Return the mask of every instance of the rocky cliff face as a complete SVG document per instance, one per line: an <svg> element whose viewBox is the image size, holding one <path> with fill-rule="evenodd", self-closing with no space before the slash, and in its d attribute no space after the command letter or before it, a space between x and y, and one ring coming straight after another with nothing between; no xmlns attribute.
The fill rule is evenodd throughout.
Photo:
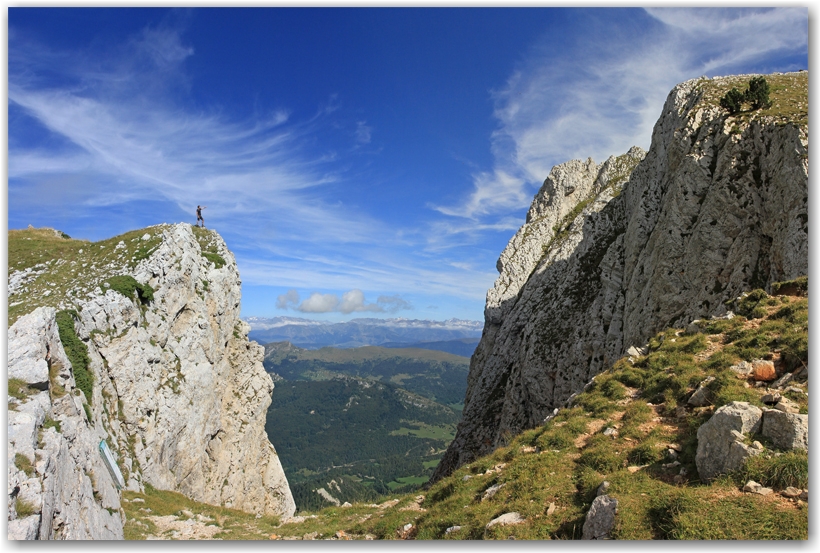
<svg viewBox="0 0 820 553"><path fill-rule="evenodd" d="M61 373L28 377L25 370L14 372L35 388L46 390L21 401L16 411L32 410L25 405L41 402L44 415L61 424L40 432L43 444L35 442L44 421L35 421L33 450L24 452L38 466L29 480L39 480L47 489L49 480L45 465L61 463L54 455L65 447L87 476L93 469L91 503L79 510L110 514L117 522L65 535L42 530L56 520L56 512L76 514L75 502L84 500L79 487L70 482L53 486L61 489L59 497L43 496L33 502L39 537L122 537L117 494L112 477L100 463L98 441L105 439L117 460L126 488L140 491L148 483L156 488L178 491L196 500L259 513L292 516L295 506L280 461L263 428L274 385L262 366L264 348L247 340L248 325L240 321L240 279L233 256L217 233L181 225L154 227L128 241L152 245L150 253L107 262L106 274L132 276L138 284L151 286L153 295L127 297L103 278L85 294L79 285L68 292L61 306L75 309L74 332L87 349L88 367L95 383L88 398L76 388L76 373L68 359L60 358ZM9 360L12 365L12 337L37 345L36 361L41 367L47 358L61 352L60 339L47 341L39 328L55 328L54 308L43 308L17 321L9 331ZM121 240L115 249L130 253L130 245ZM61 400L54 399L57 385L67 392ZM13 462L10 446L9 474L21 468ZM79 451L71 443L82 440ZM71 437L76 428L81 439Z"/></svg>
<svg viewBox="0 0 820 553"><path fill-rule="evenodd" d="M69 362L59 338L54 308L42 307L22 319L9 330L8 377L30 384L27 392L9 400L8 423L9 440L8 457L8 508L9 512L8 535L10 539L122 539L123 527L118 492L98 450L100 435L87 421L80 397L74 394L76 387Z"/></svg>
<svg viewBox="0 0 820 553"><path fill-rule="evenodd" d="M651 148L646 154L635 148L598 166L592 160L571 162L555 167L534 200L526 222L504 250L498 263L499 277L487 296L484 334L471 362L463 419L456 436L433 477L434 481L493 449L523 429L539 424L597 374L608 368L631 346L641 346L660 329L723 313L725 301L753 288L770 288L771 283L795 278L808 273L808 182L807 73L768 76L775 104L768 110L729 117L716 100L732 86L742 87L750 76L690 80L672 89L653 132Z"/></svg>

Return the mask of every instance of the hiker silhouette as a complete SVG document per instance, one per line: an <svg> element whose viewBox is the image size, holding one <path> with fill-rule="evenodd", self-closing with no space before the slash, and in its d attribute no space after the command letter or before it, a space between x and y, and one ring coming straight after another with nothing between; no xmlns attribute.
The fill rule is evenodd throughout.
<svg viewBox="0 0 820 553"><path fill-rule="evenodd" d="M201 210L206 208L208 206L202 206L198 205L196 210L197 218L197 225L198 227L201 220L202 224L201 227L204 227L204 217L203 219Z"/></svg>

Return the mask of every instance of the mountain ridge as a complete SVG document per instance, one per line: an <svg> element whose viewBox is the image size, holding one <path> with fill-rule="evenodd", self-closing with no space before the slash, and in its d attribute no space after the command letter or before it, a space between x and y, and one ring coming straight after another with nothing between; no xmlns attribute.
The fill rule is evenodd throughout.
<svg viewBox="0 0 820 553"><path fill-rule="evenodd" d="M325 346L344 348L368 346L377 346L387 343L407 343L446 341L480 337L483 326L481 322L456 319L439 321L399 318L386 319L370 318L358 318L342 323L331 323L292 317L277 317L273 318L249 317L245 319L251 327L250 338L262 344L275 342L288 341L303 348L314 349Z"/></svg>
<svg viewBox="0 0 820 553"><path fill-rule="evenodd" d="M555 167L534 199L527 220L499 258L499 278L488 293L482 339L472 358L463 418L456 437L433 477L434 481L499 446L510 436L537 425L581 390L596 375L612 366L632 346L640 348L658 331L669 326L684 327L693 320L726 314L725 302L758 287L769 290L774 282L794 279L808 274L808 74L798 73L766 75L771 85L771 107L730 116L719 105L719 98L733 86L742 86L750 75L694 79L677 85L670 93L653 131L651 148L645 154L637 148L599 164L574 160Z"/></svg>

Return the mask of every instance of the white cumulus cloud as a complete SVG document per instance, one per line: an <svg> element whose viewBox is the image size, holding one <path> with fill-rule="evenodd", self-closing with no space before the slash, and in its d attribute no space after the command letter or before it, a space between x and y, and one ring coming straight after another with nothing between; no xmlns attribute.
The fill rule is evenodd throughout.
<svg viewBox="0 0 820 553"><path fill-rule="evenodd" d="M347 314L358 312L389 313L394 313L400 310L412 309L412 305L398 295L388 296L380 295L375 303L368 303L361 289L353 289L343 293L340 297L331 293L325 294L314 292L306 299L300 303L300 296L297 290L291 288L287 293L277 296L277 308L286 310L291 309L305 313L323 313L336 312Z"/></svg>

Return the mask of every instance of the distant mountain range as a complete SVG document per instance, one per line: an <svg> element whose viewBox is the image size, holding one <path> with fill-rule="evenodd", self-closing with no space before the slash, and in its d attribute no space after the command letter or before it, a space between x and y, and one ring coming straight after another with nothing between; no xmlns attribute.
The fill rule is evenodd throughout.
<svg viewBox="0 0 820 553"><path fill-rule="evenodd" d="M360 318L342 323L332 323L292 317L279 317L271 318L249 317L244 319L251 327L249 338L262 344L285 341L306 349L315 349L323 347L351 348L371 345L390 347L414 347L439 350L470 357L483 330L483 322L455 319L439 321L397 318L388 319Z"/></svg>

